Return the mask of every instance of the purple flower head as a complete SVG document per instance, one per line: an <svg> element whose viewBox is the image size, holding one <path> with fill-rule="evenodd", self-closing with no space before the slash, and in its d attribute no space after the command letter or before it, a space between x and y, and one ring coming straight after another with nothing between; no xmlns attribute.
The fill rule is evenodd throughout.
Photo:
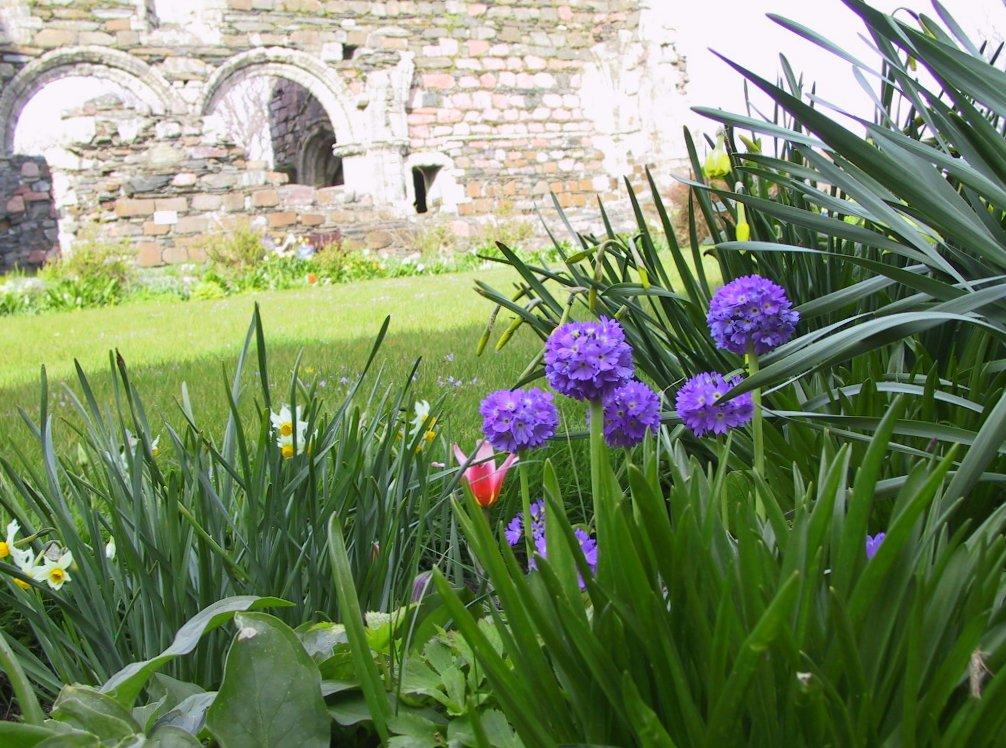
<svg viewBox="0 0 1006 748"><path fill-rule="evenodd" d="M886 533L880 532L873 536L867 535L865 543L865 550L867 559L872 559L878 551L886 536Z"/></svg>
<svg viewBox="0 0 1006 748"><path fill-rule="evenodd" d="M545 509L543 500L539 500L531 504L530 509L532 525L532 537L534 544L535 554L543 558L547 558L547 543L545 533ZM583 530L576 527L574 534L592 574L596 572L598 557L598 550L596 540ZM505 532L505 538L510 546L517 546L523 538L523 512L518 512L509 523ZM531 557L528 561L528 571L537 569L536 557ZM581 589L585 588L585 583L581 576L579 583Z"/></svg>
<svg viewBox="0 0 1006 748"><path fill-rule="evenodd" d="M532 525L532 536L537 542L537 537L544 534L544 504L543 500L538 500L529 506ZM521 511L512 518L505 532L505 538L511 547L518 545L523 537L523 512Z"/></svg>
<svg viewBox="0 0 1006 748"><path fill-rule="evenodd" d="M544 354L546 379L551 387L561 394L579 400L599 401L610 391L632 377L633 373L632 351L618 322L603 317L596 321L566 323L556 328L546 341Z"/></svg>
<svg viewBox="0 0 1006 748"><path fill-rule="evenodd" d="M574 531L574 535L578 542L592 575L596 573L598 552L596 540L585 531L577 527ZM535 555L547 559L547 544L543 527L541 532L535 537ZM536 557L532 557L528 562L528 569L534 571L537 567ZM585 589L586 584L582 576L578 574L578 584L581 589Z"/></svg>
<svg viewBox="0 0 1006 748"><path fill-rule="evenodd" d="M753 399L751 393L746 393L720 403L721 398L734 386L740 382L740 378L735 376L727 379L717 372L703 372L689 379L678 391L676 397L676 411L685 423L698 437L708 433L724 434L731 428L742 426L751 420L753 413Z"/></svg>
<svg viewBox="0 0 1006 748"><path fill-rule="evenodd" d="M496 450L512 453L539 447L554 435L558 422L558 415L551 393L536 388L525 390L498 390L486 396L480 406L485 437Z"/></svg>
<svg viewBox="0 0 1006 748"><path fill-rule="evenodd" d="M642 441L647 429L654 431L660 428L660 396L640 381L633 379L613 390L604 399L604 438L611 447L632 447Z"/></svg>
<svg viewBox="0 0 1006 748"><path fill-rule="evenodd" d="M718 347L740 355L747 354L750 345L758 355L768 352L789 340L792 336L800 317L782 287L759 275L750 275L741 277L721 287L714 295L710 303L707 319L711 333Z"/></svg>
<svg viewBox="0 0 1006 748"><path fill-rule="evenodd" d="M432 571L426 571L419 574L414 578L411 596L411 603L421 602L432 582Z"/></svg>

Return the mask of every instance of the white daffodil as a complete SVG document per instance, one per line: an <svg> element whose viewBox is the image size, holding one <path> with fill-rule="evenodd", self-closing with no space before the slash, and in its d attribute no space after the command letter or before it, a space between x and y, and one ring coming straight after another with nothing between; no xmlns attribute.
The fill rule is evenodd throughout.
<svg viewBox="0 0 1006 748"><path fill-rule="evenodd" d="M11 520L6 527L6 537L4 541L0 542L0 559L3 559L12 554L15 549L16 536L20 530L20 526L18 520Z"/></svg>
<svg viewBox="0 0 1006 748"><path fill-rule="evenodd" d="M134 452L139 443L139 438L133 434L128 430L126 430L126 437L129 451ZM159 446L160 436L157 436L150 444L150 452L153 457L157 457L159 453Z"/></svg>
<svg viewBox="0 0 1006 748"><path fill-rule="evenodd" d="M116 552L116 546L114 537L110 537L105 547L104 551L106 558L110 560L114 559Z"/></svg>
<svg viewBox="0 0 1006 748"><path fill-rule="evenodd" d="M270 418L273 428L276 433L276 442L284 459L289 459L304 451L307 443L307 433L308 423L302 419L302 409L298 405L295 415L287 405L283 405L278 413L270 413Z"/></svg>
<svg viewBox="0 0 1006 748"><path fill-rule="evenodd" d="M430 413L431 407L428 401L424 400L417 400L414 406L414 415L411 421L410 436L414 438L426 425L430 417Z"/></svg>
<svg viewBox="0 0 1006 748"><path fill-rule="evenodd" d="M4 541L0 542L0 559L10 557L14 565L26 576L34 577L35 566L34 561L34 555L30 548L23 549L16 547L16 536L20 530L20 526L17 520L13 520L6 526L6 536ZM12 578L13 583L23 589L29 589L31 585L19 578Z"/></svg>
<svg viewBox="0 0 1006 748"><path fill-rule="evenodd" d="M41 566L36 567L33 572L33 576L38 582L46 581L51 589L58 591L66 581L70 581L70 576L67 570L73 562L72 553L66 550L56 561L45 556Z"/></svg>

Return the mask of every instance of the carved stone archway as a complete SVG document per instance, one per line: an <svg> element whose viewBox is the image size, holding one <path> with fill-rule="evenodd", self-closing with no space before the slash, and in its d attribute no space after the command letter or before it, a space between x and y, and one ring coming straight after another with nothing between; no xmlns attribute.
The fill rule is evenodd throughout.
<svg viewBox="0 0 1006 748"><path fill-rule="evenodd" d="M209 115L230 87L244 79L261 76L283 78L299 84L318 100L328 116L337 138L340 142L353 143L360 142L362 136L351 106L352 96L348 89L332 70L322 61L307 53L287 48L272 47L252 49L229 58L215 71L206 84L200 106L200 114Z"/></svg>
<svg viewBox="0 0 1006 748"><path fill-rule="evenodd" d="M77 76L94 77L111 81L125 88L135 95L156 114L183 113L187 107L164 78L143 61L127 53L101 46L81 46L57 49L43 55L25 66L4 88L0 96L0 154L9 154L13 145L14 132L22 111L27 103L47 85L62 78Z"/></svg>

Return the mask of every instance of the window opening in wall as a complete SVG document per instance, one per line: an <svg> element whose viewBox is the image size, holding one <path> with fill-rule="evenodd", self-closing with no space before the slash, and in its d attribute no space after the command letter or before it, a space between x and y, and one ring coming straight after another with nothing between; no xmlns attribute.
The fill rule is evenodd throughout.
<svg viewBox="0 0 1006 748"><path fill-rule="evenodd" d="M422 214L428 212L430 207L429 202L429 194L437 174L441 166L418 166L412 168L412 174L414 191L415 197L414 206L418 214Z"/></svg>
<svg viewBox="0 0 1006 748"><path fill-rule="evenodd" d="M344 44L342 48L342 58L344 61L353 59L358 49L358 45Z"/></svg>

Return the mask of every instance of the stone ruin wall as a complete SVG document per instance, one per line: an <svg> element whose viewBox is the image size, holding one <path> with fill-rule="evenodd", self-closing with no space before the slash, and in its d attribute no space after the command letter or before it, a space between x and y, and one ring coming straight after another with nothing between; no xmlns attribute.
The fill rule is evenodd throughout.
<svg viewBox="0 0 1006 748"><path fill-rule="evenodd" d="M52 199L52 184L48 166L44 159L33 157L23 156L0 160L0 271L16 267L38 266L58 253L58 232L56 211Z"/></svg>
<svg viewBox="0 0 1006 748"><path fill-rule="evenodd" d="M363 247L409 248L412 233L433 222L447 222L460 237L504 211L533 221L536 206L550 212L550 191L575 217L592 215L595 195L621 203L620 176L638 177L647 164L666 179L683 154L673 117L684 110L685 63L674 50L672 29L662 0L498 0L494 2L317 0L0 0L0 206L0 226L13 225L14 192L54 183L53 204L31 211L20 232L0 231L2 264L33 263L53 253L54 218L64 248L83 232L132 242L143 265L199 260L199 242L207 233L249 221L276 233L338 233ZM297 164L297 136L316 124L336 138L333 155L341 159L344 185L320 188L287 182L288 176L257 162L209 126L216 103L235 84L258 75L299 84L273 99L272 125L285 129L275 156L277 165ZM73 114L89 121L87 136L63 147L51 180L26 176L13 151L13 136L21 110L48 82L75 75L96 76L123 86L136 102L98 101ZM428 212L417 216L413 169L429 173Z"/></svg>

